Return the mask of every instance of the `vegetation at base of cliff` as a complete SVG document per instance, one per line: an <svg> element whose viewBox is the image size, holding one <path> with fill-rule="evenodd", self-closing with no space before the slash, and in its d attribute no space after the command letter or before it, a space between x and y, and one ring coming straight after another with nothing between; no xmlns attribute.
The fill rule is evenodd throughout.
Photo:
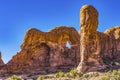
<svg viewBox="0 0 120 80"><path fill-rule="evenodd" d="M120 80L120 69L118 70L110 70L106 72L101 73L99 72L92 72L84 74L80 72L79 72L75 69L71 70L71 71L66 73L62 72L58 72L54 74L51 76L45 75L47 76L40 76L36 79L39 80ZM5 80L21 80L23 79L19 76L14 75L9 78Z"/></svg>
<svg viewBox="0 0 120 80"><path fill-rule="evenodd" d="M39 80L43 80L45 79L41 76L40 76L36 79Z"/></svg>
<svg viewBox="0 0 120 80"><path fill-rule="evenodd" d="M10 77L5 80L22 80L22 77L20 76L14 75Z"/></svg>

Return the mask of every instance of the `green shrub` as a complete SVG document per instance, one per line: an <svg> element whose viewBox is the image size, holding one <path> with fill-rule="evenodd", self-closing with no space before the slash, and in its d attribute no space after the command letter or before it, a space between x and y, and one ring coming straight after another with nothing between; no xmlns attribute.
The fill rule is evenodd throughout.
<svg viewBox="0 0 120 80"><path fill-rule="evenodd" d="M59 72L55 74L55 76L56 78L65 77L65 76L64 72Z"/></svg>
<svg viewBox="0 0 120 80"><path fill-rule="evenodd" d="M70 75L68 71L66 74L65 72L65 77L70 77Z"/></svg>
<svg viewBox="0 0 120 80"><path fill-rule="evenodd" d="M114 76L115 80L120 80L120 75L116 75Z"/></svg>
<svg viewBox="0 0 120 80"><path fill-rule="evenodd" d="M10 77L5 80L22 80L22 77L20 76L14 75Z"/></svg>
<svg viewBox="0 0 120 80"><path fill-rule="evenodd" d="M100 75L99 74L98 72L94 72L93 75L94 76L96 77Z"/></svg>
<svg viewBox="0 0 120 80"><path fill-rule="evenodd" d="M113 75L111 76L117 75L118 74L117 70L113 70L111 74Z"/></svg>
<svg viewBox="0 0 120 80"><path fill-rule="evenodd" d="M69 73L71 77L76 77L78 72L76 71L78 70L74 69L69 72Z"/></svg>
<svg viewBox="0 0 120 80"><path fill-rule="evenodd" d="M82 77L84 75L82 73L77 71L77 69L75 69L71 70L71 71L66 73L62 72L59 72L55 74L56 79L57 78L66 77L76 78L74 77Z"/></svg>
<svg viewBox="0 0 120 80"><path fill-rule="evenodd" d="M120 75L120 69L117 71L118 75Z"/></svg>
<svg viewBox="0 0 120 80"><path fill-rule="evenodd" d="M72 78L78 77L82 77L84 75L82 73L77 71L77 69L74 69L72 70L68 73L65 74L69 76L70 77L74 77Z"/></svg>
<svg viewBox="0 0 120 80"><path fill-rule="evenodd" d="M36 79L39 80L43 80L43 77L40 76Z"/></svg>
<svg viewBox="0 0 120 80"><path fill-rule="evenodd" d="M110 80L110 78L108 77L103 77L99 80Z"/></svg>
<svg viewBox="0 0 120 80"><path fill-rule="evenodd" d="M84 77L87 78L91 75L89 74L84 74Z"/></svg>
<svg viewBox="0 0 120 80"><path fill-rule="evenodd" d="M78 75L78 77L82 77L83 75L83 73L79 72Z"/></svg>

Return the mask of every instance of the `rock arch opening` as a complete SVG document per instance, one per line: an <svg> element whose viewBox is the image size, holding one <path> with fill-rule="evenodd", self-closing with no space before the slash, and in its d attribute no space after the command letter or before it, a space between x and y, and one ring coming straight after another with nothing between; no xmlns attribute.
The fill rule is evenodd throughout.
<svg viewBox="0 0 120 80"><path fill-rule="evenodd" d="M70 49L71 47L70 43L69 42L68 40L66 43L66 47Z"/></svg>

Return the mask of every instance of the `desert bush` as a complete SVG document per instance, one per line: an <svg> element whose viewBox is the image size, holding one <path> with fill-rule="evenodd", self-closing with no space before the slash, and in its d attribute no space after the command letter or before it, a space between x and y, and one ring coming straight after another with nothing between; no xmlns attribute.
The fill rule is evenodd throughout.
<svg viewBox="0 0 120 80"><path fill-rule="evenodd" d="M120 80L120 75L116 75L114 76L115 80Z"/></svg>
<svg viewBox="0 0 120 80"><path fill-rule="evenodd" d="M55 74L55 76L56 78L65 77L65 76L64 72L59 72Z"/></svg>
<svg viewBox="0 0 120 80"><path fill-rule="evenodd" d="M22 77L20 76L14 75L10 77L5 80L22 80Z"/></svg>
<svg viewBox="0 0 120 80"><path fill-rule="evenodd" d="M70 77L70 75L68 71L66 74L65 72L65 77Z"/></svg>
<svg viewBox="0 0 120 80"><path fill-rule="evenodd" d="M55 74L55 77L58 78L64 77L69 78L82 77L84 75L82 73L77 71L77 69L72 69L71 71L66 73L62 72L59 72Z"/></svg>
<svg viewBox="0 0 120 80"><path fill-rule="evenodd" d="M95 77L99 76L99 73L98 72L94 72L93 75Z"/></svg>
<svg viewBox="0 0 120 80"><path fill-rule="evenodd" d="M69 72L69 73L71 77L76 77L78 72L76 69L74 69Z"/></svg>
<svg viewBox="0 0 120 80"><path fill-rule="evenodd" d="M68 77L72 77L73 78L78 77L82 77L84 75L82 73L77 71L77 69L72 69L71 71L65 74L67 78Z"/></svg>
<svg viewBox="0 0 120 80"><path fill-rule="evenodd" d="M84 77L87 78L91 75L89 74L84 74Z"/></svg>
<svg viewBox="0 0 120 80"><path fill-rule="evenodd" d="M80 72L76 75L78 75L78 77L82 77L83 75L84 74Z"/></svg>
<svg viewBox="0 0 120 80"><path fill-rule="evenodd" d="M99 80L110 80L110 78L106 76L107 77L103 77Z"/></svg>
<svg viewBox="0 0 120 80"><path fill-rule="evenodd" d="M118 69L118 75L120 75L120 69Z"/></svg>
<svg viewBox="0 0 120 80"><path fill-rule="evenodd" d="M112 73L112 75L117 75L117 70L113 70Z"/></svg>
<svg viewBox="0 0 120 80"><path fill-rule="evenodd" d="M36 79L39 80L43 80L43 77L40 76Z"/></svg>

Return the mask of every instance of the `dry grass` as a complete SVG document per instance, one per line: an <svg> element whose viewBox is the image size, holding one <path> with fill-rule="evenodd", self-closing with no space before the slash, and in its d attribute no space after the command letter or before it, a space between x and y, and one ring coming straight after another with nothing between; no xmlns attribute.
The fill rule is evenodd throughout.
<svg viewBox="0 0 120 80"><path fill-rule="evenodd" d="M120 80L120 69L118 70L110 70L106 72L102 73L98 72L92 72L84 74L83 75L80 71L79 73L75 68L74 70L70 70L72 71L65 73L63 72L59 72L55 74L50 75L40 76L36 79L39 80ZM13 79L13 76L11 78L10 76L9 80L15 80L17 79ZM17 76L15 76L14 77L18 77ZM18 79L21 80L23 79ZM20 77L19 75L18 78L19 77Z"/></svg>

